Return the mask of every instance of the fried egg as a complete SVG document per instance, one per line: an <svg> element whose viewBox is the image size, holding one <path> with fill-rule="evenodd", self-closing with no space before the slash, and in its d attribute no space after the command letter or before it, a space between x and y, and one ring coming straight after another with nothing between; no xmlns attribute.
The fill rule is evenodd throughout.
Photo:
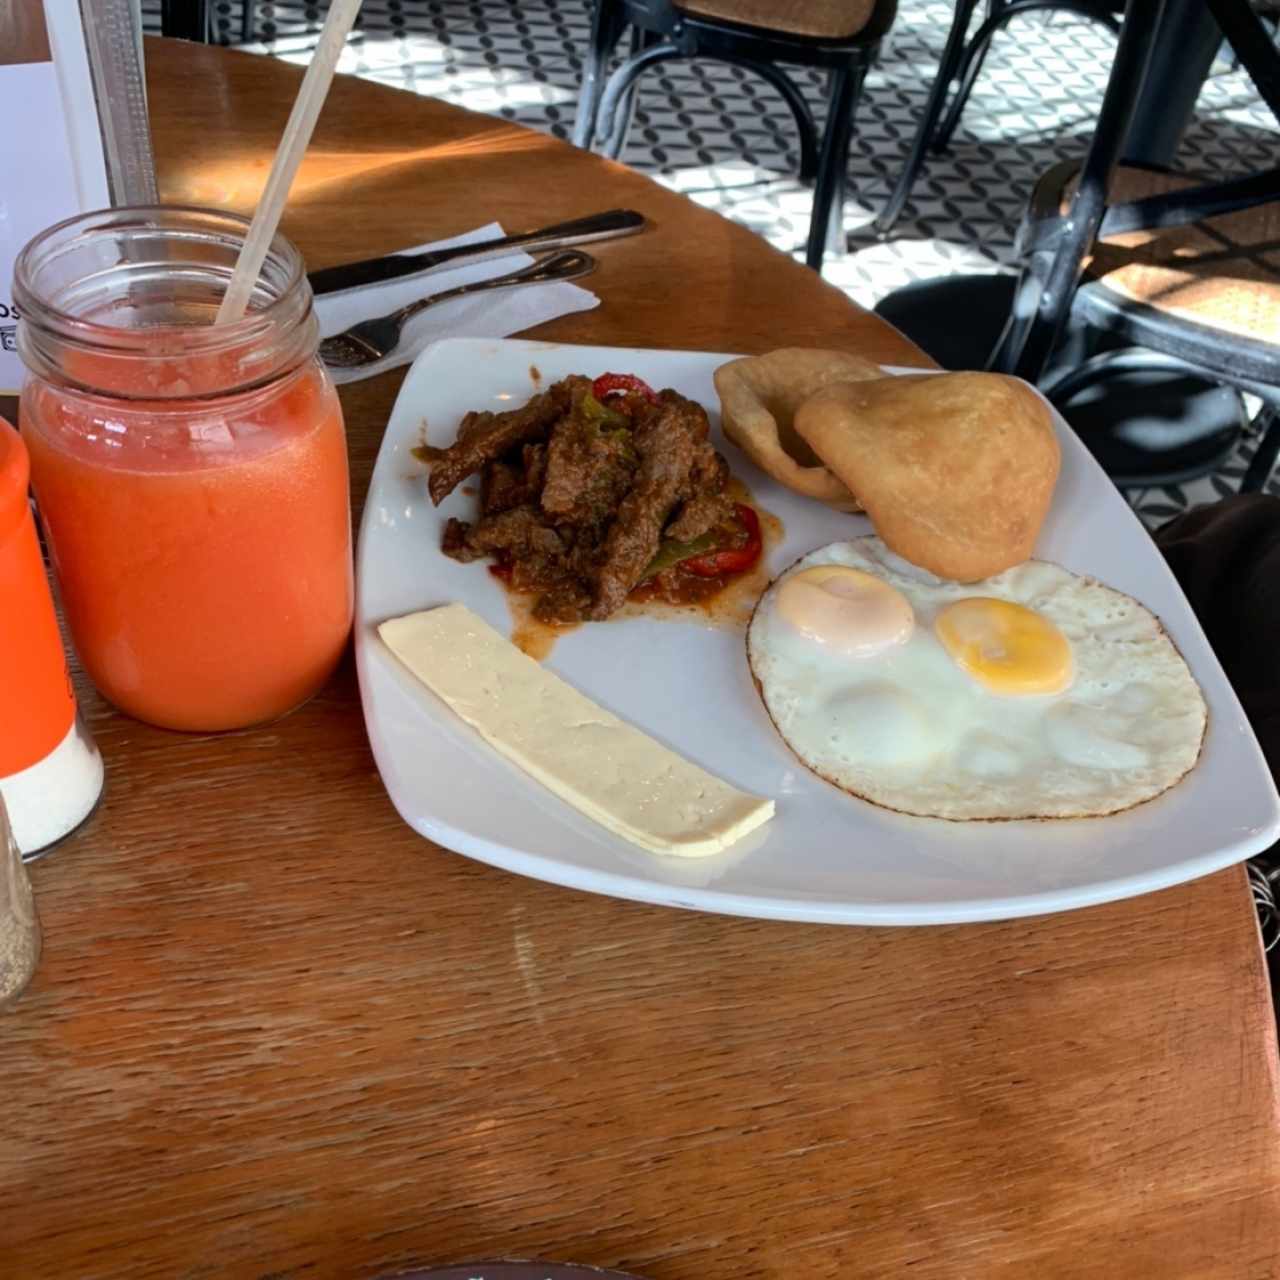
<svg viewBox="0 0 1280 1280"><path fill-rule="evenodd" d="M1150 611L1128 596L1047 562L1029 561L976 585L944 582L898 558L875 536L824 546L801 559L775 581L759 600L746 638L750 667L768 713L785 742L807 767L851 794L903 813L959 820L1084 817L1111 814L1152 799L1177 783L1198 760L1208 715L1202 694L1180 654Z"/></svg>

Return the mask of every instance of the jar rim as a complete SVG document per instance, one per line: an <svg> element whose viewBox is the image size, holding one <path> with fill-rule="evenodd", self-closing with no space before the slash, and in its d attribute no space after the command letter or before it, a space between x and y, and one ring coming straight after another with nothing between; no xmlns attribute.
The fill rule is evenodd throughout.
<svg viewBox="0 0 1280 1280"><path fill-rule="evenodd" d="M138 205L92 211L67 218L35 235L16 259L12 296L19 314L17 347L29 374L86 393L127 400L178 400L212 398L267 385L317 355L318 327L302 254L277 230L255 281L249 311L238 320L219 325L214 319L251 225L249 218L236 213L190 205ZM190 371L199 369L199 390L190 384Z"/></svg>
<svg viewBox="0 0 1280 1280"><path fill-rule="evenodd" d="M95 347L129 351L152 345L165 333L181 334L185 352L213 353L245 345L277 328L297 289L307 281L301 251L277 229L267 253L287 270L280 289L238 320L224 324L152 326L142 329L90 320L63 309L37 289L32 278L41 255L72 232L127 230L133 225L140 231L181 233L184 219L191 220L190 231L231 233L243 242L251 224L250 218L229 211L193 205L134 205L101 209L73 215L37 233L22 249L14 263L14 299L25 323L36 323L30 312L32 302L39 310L39 325L60 337Z"/></svg>

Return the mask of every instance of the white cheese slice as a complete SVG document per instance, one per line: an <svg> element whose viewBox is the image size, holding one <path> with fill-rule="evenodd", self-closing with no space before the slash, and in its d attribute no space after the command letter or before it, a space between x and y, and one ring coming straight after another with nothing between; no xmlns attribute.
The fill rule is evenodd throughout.
<svg viewBox="0 0 1280 1280"><path fill-rule="evenodd" d="M597 705L513 645L463 605L452 604L383 622L377 630L396 657L494 748L559 797L612 832L651 852L690 857L710 855L726 848L773 816L775 802L743 793L691 763Z"/></svg>

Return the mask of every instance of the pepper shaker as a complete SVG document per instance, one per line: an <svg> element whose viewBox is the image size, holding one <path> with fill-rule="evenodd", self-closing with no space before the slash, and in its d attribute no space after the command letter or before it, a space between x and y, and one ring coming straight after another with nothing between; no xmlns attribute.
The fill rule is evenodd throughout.
<svg viewBox="0 0 1280 1280"><path fill-rule="evenodd" d="M0 418L0 796L6 801L12 837L27 858L37 855L76 828L93 811L102 789L104 763L78 713L52 599L28 498L29 459L22 437Z"/></svg>
<svg viewBox="0 0 1280 1280"><path fill-rule="evenodd" d="M28 984L37 966L41 948L41 932L26 869L10 828L4 801L0 794L0 1011L19 997Z"/></svg>

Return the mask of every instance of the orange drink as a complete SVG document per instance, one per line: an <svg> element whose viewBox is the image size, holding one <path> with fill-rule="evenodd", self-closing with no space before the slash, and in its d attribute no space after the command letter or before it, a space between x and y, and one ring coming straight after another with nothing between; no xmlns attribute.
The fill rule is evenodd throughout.
<svg viewBox="0 0 1280 1280"><path fill-rule="evenodd" d="M21 429L31 457L32 480L75 648L89 676L108 699L139 719L173 729L208 731L240 727L275 718L304 701L324 683L342 655L351 626L353 589L346 443L337 395L318 360L310 295L296 250L279 240L264 272L266 293L244 321L215 327L208 323L244 226L237 218L182 210L122 210L93 216L120 238L119 218L131 215L145 224L117 255L121 294L138 322L122 326L119 301L86 319L72 310L82 291L90 310L102 310L103 283L85 291L77 282L87 265L63 263L61 298L51 268L104 228L76 229L79 218L34 240L18 263L19 282L27 288L19 343L29 371L21 406ZM215 243L191 246L192 227Z"/></svg>
<svg viewBox="0 0 1280 1280"><path fill-rule="evenodd" d="M242 423L247 436L204 449L178 426L149 438L128 438L104 460L76 400L49 388L34 389L23 401L22 428L31 457L34 484L76 649L91 679L108 699L142 720L174 729L222 730L274 718L306 699L329 676L341 655L352 618L346 441L336 395L323 379L308 369Z"/></svg>

